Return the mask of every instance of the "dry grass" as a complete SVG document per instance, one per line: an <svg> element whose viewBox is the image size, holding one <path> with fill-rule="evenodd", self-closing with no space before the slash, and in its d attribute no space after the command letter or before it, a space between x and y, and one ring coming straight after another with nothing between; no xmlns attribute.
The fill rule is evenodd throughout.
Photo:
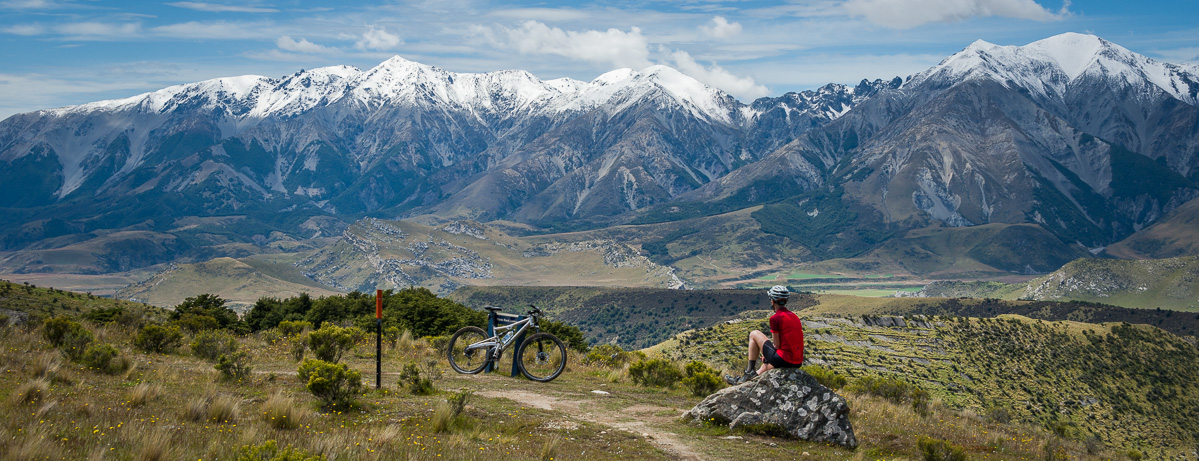
<svg viewBox="0 0 1199 461"><path fill-rule="evenodd" d="M143 427L141 433L142 434L138 442L138 448L135 459L139 461L163 461L171 458L172 441L168 433Z"/></svg>
<svg viewBox="0 0 1199 461"><path fill-rule="evenodd" d="M43 400L47 396L50 389L50 385L48 380L44 378L37 378L32 380L28 381L17 388L12 397L13 405L30 405L35 404Z"/></svg>
<svg viewBox="0 0 1199 461"><path fill-rule="evenodd" d="M540 452L540 460L545 461L551 461L558 458L562 442L562 438L559 436L554 436L546 440L542 446Z"/></svg>
<svg viewBox="0 0 1199 461"><path fill-rule="evenodd" d="M57 457L61 457L61 453L54 444L54 439L53 435L44 430L33 430L23 436L15 441L15 446L7 447L0 445L4 450L4 459L15 461L28 461L54 459Z"/></svg>
<svg viewBox="0 0 1199 461"><path fill-rule="evenodd" d="M34 376L38 378L53 379L57 374L61 368L62 362L60 353L54 352L46 352L37 356L32 365L30 370Z"/></svg>
<svg viewBox="0 0 1199 461"><path fill-rule="evenodd" d="M297 427L302 423L301 418L301 413L296 409L294 400L281 392L277 392L264 402L263 407L262 419L273 428L278 429L285 429L289 430Z"/></svg>
<svg viewBox="0 0 1199 461"><path fill-rule="evenodd" d="M156 398L162 391L162 386L143 382L137 385L127 393L127 401L129 406L134 408L139 407Z"/></svg>
<svg viewBox="0 0 1199 461"><path fill-rule="evenodd" d="M221 394L211 400L207 408L207 421L215 423L226 424L235 423L238 419L240 408L240 400L227 394Z"/></svg>

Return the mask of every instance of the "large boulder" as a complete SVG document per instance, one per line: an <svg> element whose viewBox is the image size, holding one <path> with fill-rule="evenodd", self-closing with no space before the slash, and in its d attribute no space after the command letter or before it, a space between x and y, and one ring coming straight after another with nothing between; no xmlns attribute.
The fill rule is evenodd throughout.
<svg viewBox="0 0 1199 461"><path fill-rule="evenodd" d="M804 371L797 369L774 369L745 383L724 389L708 397L684 414L684 418L697 422L711 422L721 424L728 424L730 428L744 428L749 430L784 433L803 440L836 444L854 449L858 443L848 418L849 408L845 399L821 384Z"/></svg>

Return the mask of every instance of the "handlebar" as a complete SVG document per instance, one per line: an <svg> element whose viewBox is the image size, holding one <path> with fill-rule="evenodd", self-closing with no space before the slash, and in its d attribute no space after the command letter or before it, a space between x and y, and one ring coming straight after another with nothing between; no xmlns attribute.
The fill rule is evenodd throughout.
<svg viewBox="0 0 1199 461"><path fill-rule="evenodd" d="M530 315L534 316L538 316L542 315L542 311L539 308L532 304L528 306L532 309L527 313Z"/></svg>

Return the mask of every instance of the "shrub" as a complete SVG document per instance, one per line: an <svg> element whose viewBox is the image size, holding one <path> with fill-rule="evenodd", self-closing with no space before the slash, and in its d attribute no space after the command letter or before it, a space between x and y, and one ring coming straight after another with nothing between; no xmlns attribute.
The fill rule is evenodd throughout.
<svg viewBox="0 0 1199 461"><path fill-rule="evenodd" d="M278 324L278 331L283 335L289 337L303 333L303 332L312 328L312 323L304 320L296 320L294 321L283 321Z"/></svg>
<svg viewBox="0 0 1199 461"><path fill-rule="evenodd" d="M319 329L308 333L308 345L317 359L328 362L337 363L346 351L351 349L356 345L355 338L355 332L350 329L340 327L330 324L326 324Z"/></svg>
<svg viewBox="0 0 1199 461"><path fill-rule="evenodd" d="M182 329L193 333L220 328L220 324L216 318L211 316L192 313L180 314L173 323Z"/></svg>
<svg viewBox="0 0 1199 461"><path fill-rule="evenodd" d="M83 318L95 324L100 325L112 322L123 315L125 310L122 306L114 306L107 308L99 308L88 311L82 314Z"/></svg>
<svg viewBox="0 0 1199 461"><path fill-rule="evenodd" d="M299 370L300 375L307 375L306 388L319 400L326 406L347 405L352 404L353 396L361 390L361 373L343 364L337 364L319 360L306 360Z"/></svg>
<svg viewBox="0 0 1199 461"><path fill-rule="evenodd" d="M629 367L629 376L634 382L643 386L662 387L673 388L683 377L683 372L678 369L673 363L664 359L657 358L648 360L640 360Z"/></svg>
<svg viewBox="0 0 1199 461"><path fill-rule="evenodd" d="M53 346L58 347L69 357L73 360L78 360L84 353L88 344L94 340L93 333L80 323L65 316L60 316L45 321L43 325L43 335Z"/></svg>
<svg viewBox="0 0 1199 461"><path fill-rule="evenodd" d="M407 363L404 367L400 375L398 386L407 388L412 395L430 395L436 392L434 385L429 373L422 373L419 366L414 363Z"/></svg>
<svg viewBox="0 0 1199 461"><path fill-rule="evenodd" d="M619 346L608 344L603 344L591 348L584 359L584 363L591 366L598 366L610 368L614 368L622 366L630 360L631 355Z"/></svg>
<svg viewBox="0 0 1199 461"><path fill-rule="evenodd" d="M923 398L927 404L927 393L919 388L904 381L894 378L866 376L857 379L846 388L852 391L869 394L884 398L894 403L898 404L908 401L916 401L921 398L919 393L924 392Z"/></svg>
<svg viewBox="0 0 1199 461"><path fill-rule="evenodd" d="M216 361L221 355L228 355L238 350L239 345L236 339L228 332L221 330L207 330L196 334L191 343L191 349L196 356L210 361Z"/></svg>
<svg viewBox="0 0 1199 461"><path fill-rule="evenodd" d="M282 449L278 448L277 443L273 440L269 440L260 445L245 445L238 449L236 461L323 461L327 459L323 454L313 455L299 448L294 448L289 445Z"/></svg>
<svg viewBox="0 0 1199 461"><path fill-rule="evenodd" d="M964 448L952 444L948 441L921 436L917 442L918 447L922 455L922 459L926 461L962 461L967 460Z"/></svg>
<svg viewBox="0 0 1199 461"><path fill-rule="evenodd" d="M388 344L390 348L395 349L398 340L400 336L401 329L395 326L389 326L383 330L382 336L384 341ZM404 330L410 339L411 337L411 333Z"/></svg>
<svg viewBox="0 0 1199 461"><path fill-rule="evenodd" d="M308 344L309 340L307 336L298 336L291 339L290 346L290 351L294 360L298 362L303 360Z"/></svg>
<svg viewBox="0 0 1199 461"><path fill-rule="evenodd" d="M685 366L685 372L687 376L682 380L682 384L695 396L706 396L726 386L723 380L718 377L718 373L703 363L698 361L692 361Z"/></svg>
<svg viewBox="0 0 1199 461"><path fill-rule="evenodd" d="M570 348L583 353L587 352L589 347L586 338L578 327L562 322L543 320L539 322L540 329L550 333L561 339Z"/></svg>
<svg viewBox="0 0 1199 461"><path fill-rule="evenodd" d="M123 372L129 368L129 361L123 357L120 357L119 351L111 345L106 343L92 343L85 351L80 359L80 363L92 369L108 374L115 374Z"/></svg>
<svg viewBox="0 0 1199 461"><path fill-rule="evenodd" d="M263 330L259 332L259 338L264 342L269 345L274 345L286 338L277 328L273 328L271 329Z"/></svg>
<svg viewBox="0 0 1199 461"><path fill-rule="evenodd" d="M156 353L169 353L179 348L182 344L182 332L178 326L167 327L162 325L154 324L150 324L143 327L134 339L134 345L145 352Z"/></svg>
<svg viewBox="0 0 1199 461"><path fill-rule="evenodd" d="M835 390L842 388L847 384L847 378L844 376L832 370L821 367L817 365L807 365L800 368L814 378L821 384Z"/></svg>
<svg viewBox="0 0 1199 461"><path fill-rule="evenodd" d="M171 320L182 320L185 316L191 314L196 321L207 325L207 321L200 317L209 317L216 321L216 328L228 329L239 332L244 331L248 332L248 326L238 318L236 312L225 306L226 301L218 296L207 294L202 294L198 296L187 298L172 311L170 316Z"/></svg>
<svg viewBox="0 0 1199 461"><path fill-rule="evenodd" d="M218 363L213 367L221 373L221 378L226 381L231 381L235 380L240 381L246 379L250 374L253 368L249 365L251 360L248 354L244 351L237 351L227 355L222 354L218 359Z"/></svg>

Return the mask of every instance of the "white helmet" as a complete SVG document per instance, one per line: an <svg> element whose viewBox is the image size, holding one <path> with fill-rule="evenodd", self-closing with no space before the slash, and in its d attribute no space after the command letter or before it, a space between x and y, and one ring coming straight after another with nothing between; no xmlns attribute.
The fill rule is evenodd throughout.
<svg viewBox="0 0 1199 461"><path fill-rule="evenodd" d="M789 291L786 286L776 285L769 289L768 293L769 297L773 300L785 300L789 298Z"/></svg>

